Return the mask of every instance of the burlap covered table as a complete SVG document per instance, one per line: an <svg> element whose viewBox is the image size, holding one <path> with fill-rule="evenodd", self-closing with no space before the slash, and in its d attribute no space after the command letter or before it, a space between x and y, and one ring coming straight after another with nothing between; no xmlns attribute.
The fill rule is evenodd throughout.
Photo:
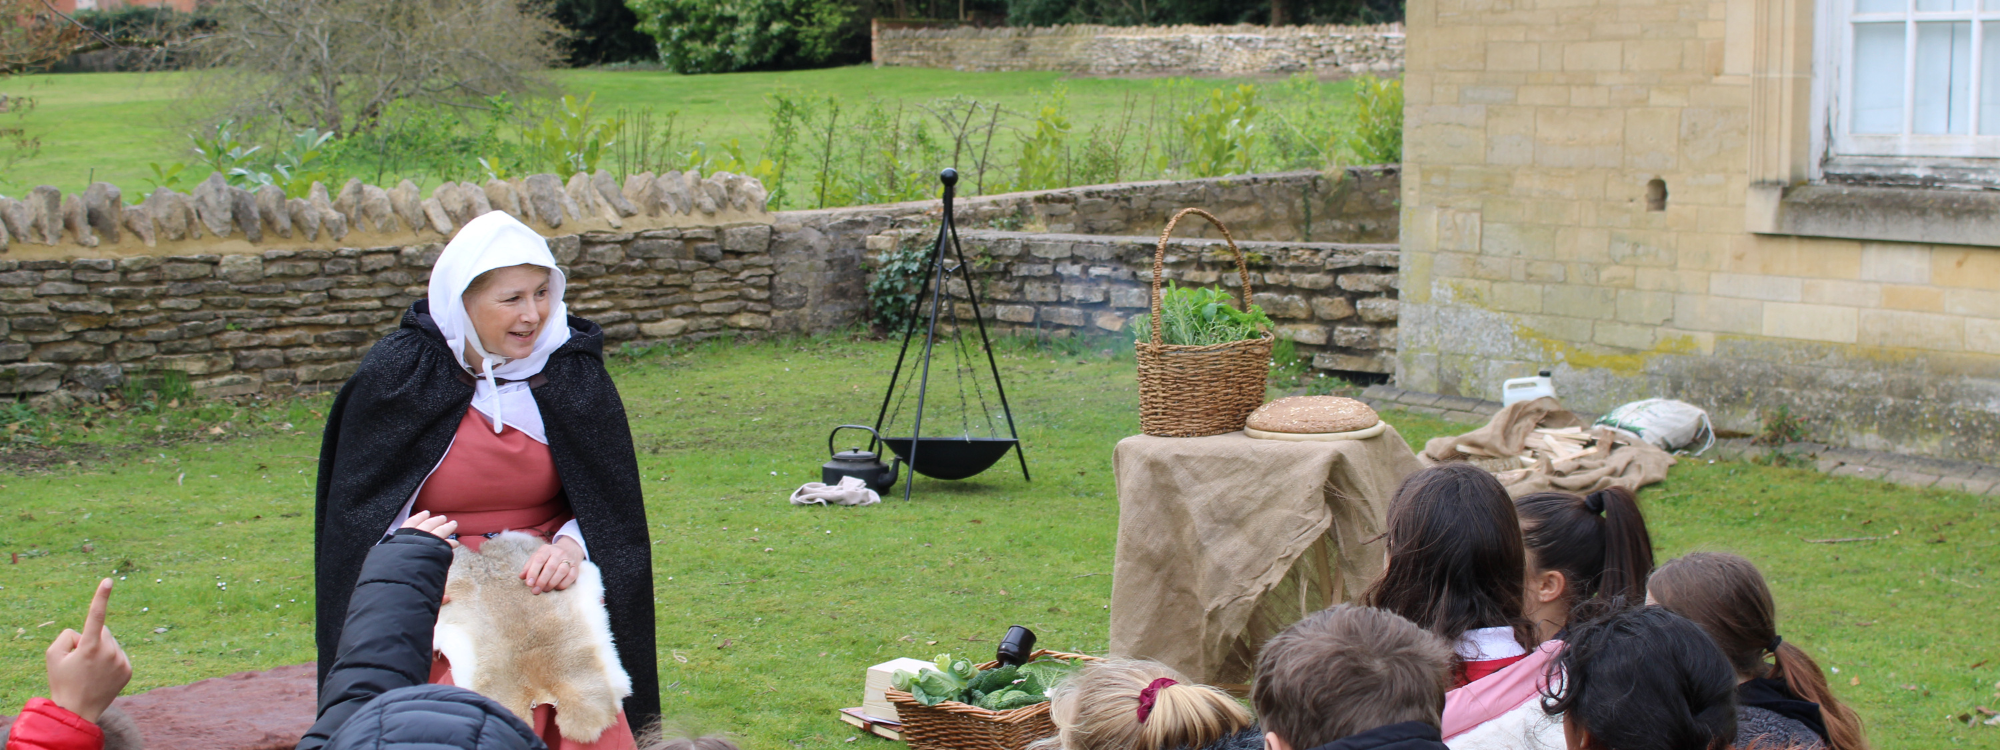
<svg viewBox="0 0 2000 750"><path fill-rule="evenodd" d="M1204 683L1240 688L1250 678L1257 648L1269 637L1309 613L1355 597L1380 571L1384 551L1378 538L1388 504L1402 479L1423 467L1393 427L1373 439L1333 442L1296 442L1252 439L1239 432L1200 438L1128 437L1116 445L1115 466L1120 508L1111 608L1110 649L1114 656L1156 659Z"/></svg>

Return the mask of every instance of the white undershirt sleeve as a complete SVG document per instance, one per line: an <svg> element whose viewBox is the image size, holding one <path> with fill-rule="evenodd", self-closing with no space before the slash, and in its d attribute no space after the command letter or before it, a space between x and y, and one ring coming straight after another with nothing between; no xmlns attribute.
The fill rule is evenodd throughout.
<svg viewBox="0 0 2000 750"><path fill-rule="evenodd" d="M567 537L573 539L583 552L585 561L590 559L587 545L581 533L577 520L571 519L562 526L550 541Z"/></svg>

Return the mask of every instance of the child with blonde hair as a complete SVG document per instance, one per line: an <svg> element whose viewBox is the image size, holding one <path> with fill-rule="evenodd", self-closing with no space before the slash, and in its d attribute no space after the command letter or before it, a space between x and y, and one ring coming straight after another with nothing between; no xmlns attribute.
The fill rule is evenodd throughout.
<svg viewBox="0 0 2000 750"><path fill-rule="evenodd" d="M1040 750L1262 750L1261 732L1247 709L1221 689L1193 683L1169 667L1151 660L1109 660L1089 663L1050 692L1051 712L1059 735L1039 744Z"/></svg>

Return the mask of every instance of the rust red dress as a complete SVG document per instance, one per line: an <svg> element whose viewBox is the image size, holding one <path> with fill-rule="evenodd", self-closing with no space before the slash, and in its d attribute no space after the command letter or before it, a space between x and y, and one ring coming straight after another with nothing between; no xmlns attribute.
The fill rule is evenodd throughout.
<svg viewBox="0 0 2000 750"><path fill-rule="evenodd" d="M509 530L531 532L548 542L574 516L562 494L561 482L548 447L511 426L495 435L491 421L475 409L468 408L445 457L423 484L409 512L429 511L457 522L458 541L477 552L487 535ZM637 750L633 734L623 712L595 743L570 742L559 734L557 711L552 705L535 706L532 727L552 750ZM452 684L449 662L440 654L435 658L430 679L433 684Z"/></svg>

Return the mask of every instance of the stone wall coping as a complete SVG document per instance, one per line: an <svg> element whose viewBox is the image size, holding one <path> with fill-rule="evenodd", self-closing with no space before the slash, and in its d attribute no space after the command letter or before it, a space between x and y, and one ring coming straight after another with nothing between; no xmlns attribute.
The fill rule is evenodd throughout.
<svg viewBox="0 0 2000 750"><path fill-rule="evenodd" d="M1393 74L1403 68L1407 38L1400 24L1373 26L1259 26L1253 25L1141 27L1074 25L1043 27L999 27L883 22L872 23L871 58L875 65L924 67L976 71L1058 70L1097 75L1213 74L1248 75L1310 72L1325 75Z"/></svg>
<svg viewBox="0 0 2000 750"><path fill-rule="evenodd" d="M982 195L958 195L954 200L958 205L967 206L998 202L1069 202L1064 199L1141 192L1162 187L1232 186L1287 181L1316 176L1332 179L1332 175L1321 170L1305 169L1202 178L1150 180L1067 187L1035 191L1023 191ZM779 211L774 215L777 222L824 216L874 212L891 214L940 210L942 206L942 198L860 206ZM1395 174L1400 172L1400 164L1344 166L1341 171L1348 174L1370 173Z"/></svg>
<svg viewBox="0 0 2000 750"><path fill-rule="evenodd" d="M621 234L659 229L770 222L767 190L756 178L719 171L704 177L698 172L638 173L619 179L603 170L574 174L566 181L553 174L534 174L517 179L440 183L426 199L416 184L406 179L388 190L351 178L336 191L315 181L305 197L290 197L274 184L242 188L215 172L184 194L161 186L128 205L119 187L98 181L79 195L64 196L54 186L37 186L18 199L0 195L0 252L13 259L32 260L179 255L256 253L269 246L336 248L358 245L398 245L447 240L472 219L497 210L508 213L547 237L593 232Z"/></svg>
<svg viewBox="0 0 2000 750"><path fill-rule="evenodd" d="M1141 244L1153 247L1159 240L1158 235L1102 235L979 229L967 229L958 232L960 238L999 239L1017 239L1054 242L1086 242L1102 244ZM1345 250L1360 252L1400 252L1400 245L1395 243L1339 243L1272 240L1239 240L1234 243L1241 248L1249 249L1272 248L1291 248ZM1176 236L1168 240L1168 245L1226 246L1227 242L1221 238L1188 237ZM884 234L922 233L923 229L897 229Z"/></svg>
<svg viewBox="0 0 2000 750"><path fill-rule="evenodd" d="M1009 27L980 27L965 25L901 25L885 21L875 32L887 38L962 37L1012 38L1040 36L1073 37L1114 37L1137 38L1205 36L1290 37L1347 36L1376 36L1403 37L1405 29L1402 23L1374 25L1301 25L1276 27L1252 24L1218 25L1122 26L1085 24Z"/></svg>

